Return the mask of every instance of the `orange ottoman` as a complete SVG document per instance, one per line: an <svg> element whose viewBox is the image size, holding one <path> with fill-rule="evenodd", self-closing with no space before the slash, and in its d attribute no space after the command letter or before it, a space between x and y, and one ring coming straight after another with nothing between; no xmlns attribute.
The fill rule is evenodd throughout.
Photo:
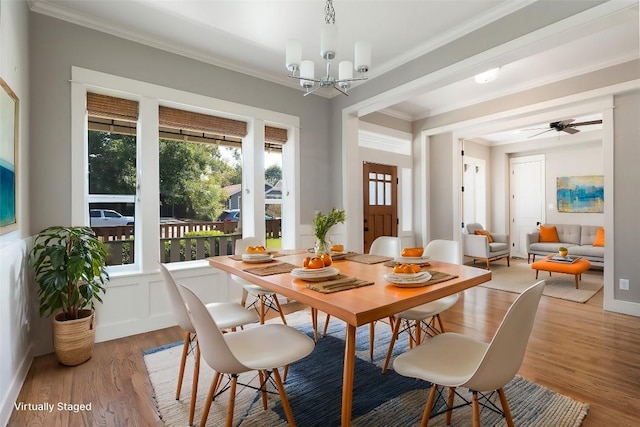
<svg viewBox="0 0 640 427"><path fill-rule="evenodd" d="M536 279L538 279L538 274L540 270L544 271L548 271L551 276L551 272L570 274L575 275L575 285L578 290L580 275L590 268L590 263L588 260L581 258L572 263L556 262L548 260L556 254L552 254L539 261L534 262L531 266L531 268L536 270Z"/></svg>

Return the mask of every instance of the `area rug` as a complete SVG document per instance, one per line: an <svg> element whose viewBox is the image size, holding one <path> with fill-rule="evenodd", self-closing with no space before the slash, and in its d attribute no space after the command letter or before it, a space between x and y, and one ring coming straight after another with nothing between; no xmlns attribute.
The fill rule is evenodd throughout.
<svg viewBox="0 0 640 427"><path fill-rule="evenodd" d="M373 361L368 357L368 326L358 328L354 384L352 425L372 427L393 426L405 427L419 424L430 384L426 382L400 376L391 369L385 374L381 373L391 333L388 323L376 322L376 342ZM345 323L332 317L327 336L319 339L312 354L291 366L285 385L297 426L340 426L342 377ZM588 405L573 400L518 376L505 387L514 422L520 427L547 427L579 426L587 413ZM193 357L188 358L181 398L175 401L175 391L181 353L180 343L146 351L144 358L155 393L156 404L165 427L187 426L193 363ZM253 389L238 387L235 407L234 426L263 427L286 426L287 422L277 394L269 394L267 411L263 410L260 397ZM203 361L201 365L195 423L199 424L206 396L212 377L212 371ZM225 392L213 402L206 425L210 427L224 425L229 392ZM304 310L287 315L287 323L313 337L309 310ZM471 408L467 406L454 411L452 426L470 426ZM501 426L506 424L501 416L491 411L484 410L480 413L482 426ZM407 350L407 340L402 337L395 346L394 355ZM254 374L242 374L239 381L256 385L257 379ZM433 426L445 426L444 415L438 415L429 422ZM435 412L444 402L437 402Z"/></svg>
<svg viewBox="0 0 640 427"><path fill-rule="evenodd" d="M546 284L543 294L547 296L581 303L585 303L603 288L604 278L601 270L589 270L581 275L578 289L575 288L575 276L569 274L553 273L550 277L548 272L540 271L536 281L536 271L532 269L530 264L523 260L512 260L510 268L503 263L491 263L492 280L482 284L480 286L519 294L539 280L545 280Z"/></svg>

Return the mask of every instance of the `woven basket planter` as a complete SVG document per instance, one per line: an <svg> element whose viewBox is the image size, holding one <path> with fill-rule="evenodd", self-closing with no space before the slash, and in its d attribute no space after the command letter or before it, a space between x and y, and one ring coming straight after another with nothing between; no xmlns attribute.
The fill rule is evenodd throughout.
<svg viewBox="0 0 640 427"><path fill-rule="evenodd" d="M92 310L80 310L81 316L86 316L73 320L64 320L64 314L60 313L54 318L53 327L54 350L58 359L61 364L69 366L76 366L90 359L92 355L95 339L95 312Z"/></svg>

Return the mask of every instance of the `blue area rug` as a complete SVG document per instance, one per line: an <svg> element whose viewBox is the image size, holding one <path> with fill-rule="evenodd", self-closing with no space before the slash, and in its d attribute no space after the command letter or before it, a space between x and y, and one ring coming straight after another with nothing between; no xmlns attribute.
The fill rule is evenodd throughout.
<svg viewBox="0 0 640 427"><path fill-rule="evenodd" d="M429 383L399 376L391 368L385 375L381 373L391 333L389 325L383 322L377 322L373 361L369 357L369 326L359 327L356 332L356 356L353 397L352 425L365 427L402 427L419 425L427 398ZM320 338L313 352L307 357L291 365L285 386L296 422L299 427L340 426L345 327L343 321L331 318L327 337ZM586 415L588 406L517 376L505 389L515 424L519 427L578 427ZM193 356L188 359L180 401L174 399L182 346L175 343L146 351L144 358L155 393L156 405L166 427L187 426L193 364ZM268 410L263 410L259 394L254 389L239 387L235 402L234 426L253 427L265 427L288 426L277 393L268 395ZM209 386L213 376L212 370L202 361L195 418L195 424L199 424ZM224 424L228 402L228 393L224 393L213 402L206 426L217 427ZM309 311L302 311L287 315L288 324L312 337L312 331ZM471 407L467 406L454 411L452 426L469 426L471 422ZM481 426L506 426L502 416L484 409L481 413ZM408 346L406 336L401 335L395 347L394 355L406 351ZM258 385L257 375L253 373L241 374L239 382ZM443 413L431 419L429 425L433 427L445 426L445 418ZM465 389L459 389L461 393L469 395ZM436 408L443 406L441 401L436 404Z"/></svg>

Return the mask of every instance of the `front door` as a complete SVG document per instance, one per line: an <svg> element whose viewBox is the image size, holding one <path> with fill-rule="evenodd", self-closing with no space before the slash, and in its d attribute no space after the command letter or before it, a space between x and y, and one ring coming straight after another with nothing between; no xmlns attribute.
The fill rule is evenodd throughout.
<svg viewBox="0 0 640 427"><path fill-rule="evenodd" d="M363 192L364 198L363 202L364 247L364 251L368 252L371 244L378 236L397 236L397 167L393 166L364 162L363 167Z"/></svg>

